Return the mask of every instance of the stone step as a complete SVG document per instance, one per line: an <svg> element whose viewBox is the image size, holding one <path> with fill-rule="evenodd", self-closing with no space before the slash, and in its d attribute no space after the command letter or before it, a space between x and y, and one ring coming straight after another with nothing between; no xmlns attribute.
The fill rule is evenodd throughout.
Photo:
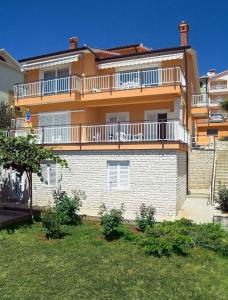
<svg viewBox="0 0 228 300"><path fill-rule="evenodd" d="M190 188L189 193L186 198L190 199L193 198L201 198L201 199L203 198L204 199L209 197L209 189L207 188L208 189L204 189L200 188L202 189L191 189Z"/></svg>

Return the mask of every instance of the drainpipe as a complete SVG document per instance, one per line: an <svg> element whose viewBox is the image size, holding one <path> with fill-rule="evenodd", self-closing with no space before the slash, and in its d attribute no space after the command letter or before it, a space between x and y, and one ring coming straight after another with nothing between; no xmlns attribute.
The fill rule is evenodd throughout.
<svg viewBox="0 0 228 300"><path fill-rule="evenodd" d="M186 129L188 133L189 125L188 118L189 108L188 101L189 103L188 90L188 67L187 58L186 49L184 49L184 53L185 69L185 73L186 91ZM189 177L188 179L189 173L189 153L187 150L186 159L186 175L187 175L186 179L186 183L187 195L189 191Z"/></svg>

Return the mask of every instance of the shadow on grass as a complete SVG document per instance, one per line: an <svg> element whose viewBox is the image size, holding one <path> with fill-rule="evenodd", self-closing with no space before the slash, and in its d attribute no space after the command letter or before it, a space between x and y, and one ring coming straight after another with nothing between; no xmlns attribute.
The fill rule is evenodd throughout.
<svg viewBox="0 0 228 300"><path fill-rule="evenodd" d="M119 240L119 239L124 237L125 233L123 231L119 230L113 230L110 234L106 235L105 234L105 239L109 242L117 240Z"/></svg>
<svg viewBox="0 0 228 300"><path fill-rule="evenodd" d="M2 228L1 230L6 230L8 234L12 234L16 232L14 231L24 228L24 229L27 228L31 228L34 223L35 222L31 219L30 219L28 220L27 220L20 222L16 224L9 225Z"/></svg>
<svg viewBox="0 0 228 300"><path fill-rule="evenodd" d="M56 234L45 233L45 235L46 239L51 240L60 240L66 237L67 236L68 236L72 235L68 232L63 231L61 232L60 232Z"/></svg>

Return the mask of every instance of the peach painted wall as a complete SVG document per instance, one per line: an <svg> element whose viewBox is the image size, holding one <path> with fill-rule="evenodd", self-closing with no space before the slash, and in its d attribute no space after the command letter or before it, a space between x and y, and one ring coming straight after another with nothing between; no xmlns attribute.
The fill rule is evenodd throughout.
<svg viewBox="0 0 228 300"><path fill-rule="evenodd" d="M205 145L203 144L208 144L210 140L210 138L207 134L207 130L210 129L217 129L218 131L218 135L216 138L217 141L223 137L227 137L228 135L228 122L225 123L212 124L210 122L207 127L206 125L205 125L201 127L198 126L197 130L198 142L200 144Z"/></svg>
<svg viewBox="0 0 228 300"><path fill-rule="evenodd" d="M126 105L122 105L108 106L96 108L97 107L90 108L86 108L82 111L71 111L71 124L101 124L106 123L106 113L125 112L129 112L129 121L144 121L144 112L148 110L159 110L166 109L173 113L174 107L174 103L170 101L171 102L167 102L147 103L136 104ZM38 120L38 112L31 111L32 115L32 123L34 127L39 125ZM46 112L54 112L52 107L52 109L46 110ZM63 106L61 110L59 106L59 111L64 111Z"/></svg>

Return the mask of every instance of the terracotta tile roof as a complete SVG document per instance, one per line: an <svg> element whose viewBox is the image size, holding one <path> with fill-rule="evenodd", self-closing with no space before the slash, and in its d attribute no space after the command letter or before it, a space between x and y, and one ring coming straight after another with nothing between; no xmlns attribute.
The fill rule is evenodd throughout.
<svg viewBox="0 0 228 300"><path fill-rule="evenodd" d="M182 50L186 49L190 49L192 47L190 46L180 46L176 47L166 48L157 49L153 49L148 51L136 53L126 54L115 56L114 55L106 57L96 58L96 62L97 61L111 60L118 59L126 57L139 56L150 54L160 53L165 52L170 52Z"/></svg>

